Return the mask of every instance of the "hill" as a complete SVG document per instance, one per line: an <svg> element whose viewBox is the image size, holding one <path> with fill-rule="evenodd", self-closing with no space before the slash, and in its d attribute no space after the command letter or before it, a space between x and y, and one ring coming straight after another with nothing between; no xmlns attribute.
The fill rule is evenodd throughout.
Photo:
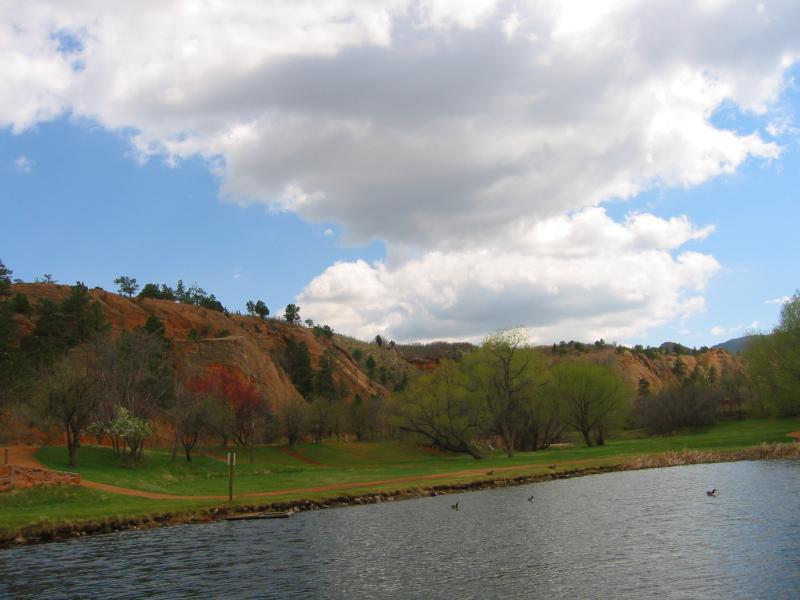
<svg viewBox="0 0 800 600"><path fill-rule="evenodd" d="M733 354L738 354L744 352L749 342L759 335L748 335L737 338L734 338L713 346L713 348L725 350Z"/></svg>
<svg viewBox="0 0 800 600"><path fill-rule="evenodd" d="M164 324L165 334L180 361L176 368L220 365L233 369L259 388L273 408L281 402L302 398L287 373L287 350L290 343L304 343L309 351L313 368L318 368L322 355L329 351L332 358L335 384L346 391L347 398L387 395L387 389L369 375L348 351L353 344L343 345L341 336L325 336L311 328L278 320L231 314L174 301L143 298L129 298L98 288L89 290L90 298L97 302L111 328L112 335L142 327L152 315ZM21 294L27 297L31 306L35 307L45 298L55 302L61 301L70 293L70 286L46 283L21 283L12 285L11 296ZM19 336L28 336L35 328L36 312L30 315L16 314ZM359 343L368 348L369 344Z"/></svg>

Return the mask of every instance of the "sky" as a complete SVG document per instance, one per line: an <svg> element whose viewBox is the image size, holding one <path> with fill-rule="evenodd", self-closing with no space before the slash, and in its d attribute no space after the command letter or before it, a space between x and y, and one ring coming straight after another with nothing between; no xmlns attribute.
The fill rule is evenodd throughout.
<svg viewBox="0 0 800 600"><path fill-rule="evenodd" d="M783 302L799 288L800 158L800 3L739 0L566 2L404 0L229 3L189 2L7 2L0 3L0 259L26 282L50 273L58 282L112 288L119 274L158 283L195 282L235 311L260 298L278 315L290 301L301 305L301 316L365 340L380 335L402 342L444 339L477 341L492 331L522 325L536 344L568 339L654 345L670 340L698 347L774 326Z"/></svg>

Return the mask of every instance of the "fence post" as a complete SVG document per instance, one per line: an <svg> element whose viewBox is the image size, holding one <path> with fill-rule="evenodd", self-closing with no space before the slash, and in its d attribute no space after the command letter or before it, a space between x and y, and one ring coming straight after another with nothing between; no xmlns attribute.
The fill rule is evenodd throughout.
<svg viewBox="0 0 800 600"><path fill-rule="evenodd" d="M234 469L236 461L236 453L234 452L232 453L228 453L229 481L229 503L233 503L233 489Z"/></svg>

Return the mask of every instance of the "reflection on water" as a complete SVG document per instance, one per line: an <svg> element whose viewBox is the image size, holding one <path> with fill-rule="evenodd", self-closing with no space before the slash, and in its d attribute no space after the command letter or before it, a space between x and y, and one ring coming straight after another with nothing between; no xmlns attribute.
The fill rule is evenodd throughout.
<svg viewBox="0 0 800 600"><path fill-rule="evenodd" d="M0 597L41 598L186 598L209 597L252 598L791 598L800 597L800 461L738 462L618 473L465 494L301 514L287 520L227 522L124 533L0 551ZM707 498L705 489L719 488L719 498ZM460 511L449 508L458 499Z"/></svg>

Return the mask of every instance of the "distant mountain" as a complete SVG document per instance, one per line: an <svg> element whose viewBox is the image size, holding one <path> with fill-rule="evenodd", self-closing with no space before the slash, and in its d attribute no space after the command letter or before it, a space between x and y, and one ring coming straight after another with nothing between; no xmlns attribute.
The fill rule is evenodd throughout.
<svg viewBox="0 0 800 600"><path fill-rule="evenodd" d="M733 354L737 354L743 352L750 340L751 340L759 336L757 335L749 335L737 338L734 338L713 346L712 348L723 349Z"/></svg>

